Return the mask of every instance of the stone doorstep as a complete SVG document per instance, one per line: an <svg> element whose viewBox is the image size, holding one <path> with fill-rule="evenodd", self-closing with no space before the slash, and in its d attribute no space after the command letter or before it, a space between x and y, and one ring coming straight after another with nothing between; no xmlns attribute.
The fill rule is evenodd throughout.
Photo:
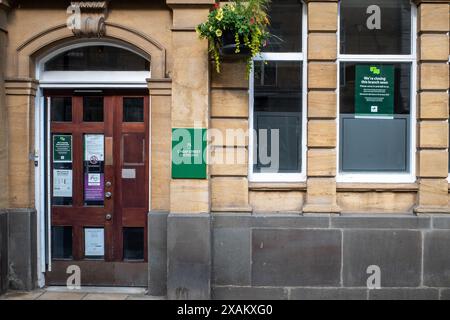
<svg viewBox="0 0 450 320"><path fill-rule="evenodd" d="M0 300L165 300L166 297L149 296L146 289L142 288L114 287L83 287L79 290L70 290L65 287L52 286L42 289L38 289L30 292L16 291L10 291L1 296L0 295Z"/></svg>

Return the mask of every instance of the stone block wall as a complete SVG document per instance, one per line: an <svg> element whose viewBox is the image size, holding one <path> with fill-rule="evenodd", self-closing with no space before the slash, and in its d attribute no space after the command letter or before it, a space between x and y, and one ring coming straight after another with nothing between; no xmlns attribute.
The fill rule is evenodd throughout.
<svg viewBox="0 0 450 320"><path fill-rule="evenodd" d="M215 214L212 219L212 299L219 299L430 299L448 299L450 292L450 252L448 248L450 237L450 217L443 215L421 216L406 215L388 216L348 215L338 216L302 216L273 214L257 215ZM374 265L380 268L381 289L368 289L367 281L372 272L368 273L368 267Z"/></svg>

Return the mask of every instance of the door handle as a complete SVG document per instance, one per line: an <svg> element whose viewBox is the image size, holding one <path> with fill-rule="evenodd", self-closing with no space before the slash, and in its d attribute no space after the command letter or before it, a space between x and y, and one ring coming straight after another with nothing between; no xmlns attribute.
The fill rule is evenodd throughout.
<svg viewBox="0 0 450 320"><path fill-rule="evenodd" d="M105 198L110 199L112 197L112 193L110 192L106 192L105 194Z"/></svg>
<svg viewBox="0 0 450 320"><path fill-rule="evenodd" d="M106 214L105 218L108 222L109 221L112 219L112 214L108 213L109 214Z"/></svg>

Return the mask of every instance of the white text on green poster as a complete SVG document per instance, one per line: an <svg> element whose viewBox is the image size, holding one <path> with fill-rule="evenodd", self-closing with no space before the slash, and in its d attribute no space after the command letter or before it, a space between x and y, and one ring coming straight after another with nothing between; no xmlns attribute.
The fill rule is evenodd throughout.
<svg viewBox="0 0 450 320"><path fill-rule="evenodd" d="M72 161L72 136L70 135L53 135L53 162L56 163L71 163Z"/></svg>
<svg viewBox="0 0 450 320"><path fill-rule="evenodd" d="M356 65L355 76L355 117L362 117L393 118L394 110L394 84L395 80L394 65Z"/></svg>

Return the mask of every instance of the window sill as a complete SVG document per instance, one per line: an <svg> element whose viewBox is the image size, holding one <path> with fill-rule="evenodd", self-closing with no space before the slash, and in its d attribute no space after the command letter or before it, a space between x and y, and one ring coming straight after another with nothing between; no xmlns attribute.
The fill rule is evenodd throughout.
<svg viewBox="0 0 450 320"><path fill-rule="evenodd" d="M249 185L249 190L252 191L306 191L307 187L307 186L306 182L292 183L288 183L276 182L272 183L264 182L250 182Z"/></svg>
<svg viewBox="0 0 450 320"><path fill-rule="evenodd" d="M393 191L398 192L413 192L418 191L419 187L417 183L337 183L337 191L340 192L359 192L357 191L366 192L368 191L377 192Z"/></svg>

